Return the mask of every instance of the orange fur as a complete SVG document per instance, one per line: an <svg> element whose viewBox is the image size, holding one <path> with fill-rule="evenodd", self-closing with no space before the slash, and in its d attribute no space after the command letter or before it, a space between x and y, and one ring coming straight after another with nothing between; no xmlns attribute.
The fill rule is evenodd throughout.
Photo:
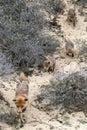
<svg viewBox="0 0 87 130"><path fill-rule="evenodd" d="M28 102L28 97L24 95L26 94L18 94L20 95L16 96L15 100L15 104L18 110L18 113L22 113L22 111L26 106L27 108ZM26 100L27 100L27 101L26 102Z"/></svg>
<svg viewBox="0 0 87 130"><path fill-rule="evenodd" d="M48 57L50 58L46 58L48 59L44 61L43 66L43 67L47 69L48 73L50 71L54 71L55 65L55 59L52 57Z"/></svg>
<svg viewBox="0 0 87 130"><path fill-rule="evenodd" d="M22 71L20 74L20 80L21 80L23 81L19 84L18 85L16 91L15 99L13 100L17 108L17 112L18 111L21 123L21 125L22 127L24 122L23 117L23 113L26 109L29 103L28 102L28 90L29 92L28 87L28 79Z"/></svg>
<svg viewBox="0 0 87 130"><path fill-rule="evenodd" d="M17 108L18 114L19 112L19 117L21 122L21 126L23 126L24 121L23 118L23 109L27 109L26 108L28 105L28 98L25 98L27 97L23 95L19 95L12 101L14 101Z"/></svg>
<svg viewBox="0 0 87 130"><path fill-rule="evenodd" d="M44 61L44 67L49 68L50 64L51 63L47 60L48 61Z"/></svg>

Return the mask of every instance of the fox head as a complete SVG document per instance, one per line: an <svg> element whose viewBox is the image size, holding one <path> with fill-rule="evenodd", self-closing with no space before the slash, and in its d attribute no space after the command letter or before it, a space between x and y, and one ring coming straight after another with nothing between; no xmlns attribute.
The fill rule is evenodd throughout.
<svg viewBox="0 0 87 130"><path fill-rule="evenodd" d="M44 66L45 68L49 68L50 64L50 61L46 60L48 61L44 61Z"/></svg>
<svg viewBox="0 0 87 130"><path fill-rule="evenodd" d="M28 98L27 98L23 96L19 95L14 99L13 100L17 108L18 112L18 113L22 113L24 110L24 108L25 110L28 104Z"/></svg>

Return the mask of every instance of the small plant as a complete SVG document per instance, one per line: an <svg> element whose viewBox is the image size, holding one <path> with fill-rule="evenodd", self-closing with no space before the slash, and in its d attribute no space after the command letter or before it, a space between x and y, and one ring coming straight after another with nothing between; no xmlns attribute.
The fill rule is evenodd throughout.
<svg viewBox="0 0 87 130"><path fill-rule="evenodd" d="M11 124L17 126L19 122L18 123L18 118L16 117L12 117L11 120Z"/></svg>
<svg viewBox="0 0 87 130"><path fill-rule="evenodd" d="M64 125L71 126L71 124L67 121L66 121L62 124Z"/></svg>
<svg viewBox="0 0 87 130"><path fill-rule="evenodd" d="M76 129L80 128L80 125L78 125L74 128Z"/></svg>
<svg viewBox="0 0 87 130"><path fill-rule="evenodd" d="M65 6L63 2L60 0L52 0L51 3L52 6L55 12L60 13L62 12L63 14L63 10Z"/></svg>
<svg viewBox="0 0 87 130"><path fill-rule="evenodd" d="M82 124L87 124L87 120L83 119L78 119L78 121Z"/></svg>
<svg viewBox="0 0 87 130"><path fill-rule="evenodd" d="M69 120L70 116L69 118L66 114L63 118L65 119L63 120Z"/></svg>
<svg viewBox="0 0 87 130"><path fill-rule="evenodd" d="M64 56L60 56L61 59L65 59L65 57Z"/></svg>
<svg viewBox="0 0 87 130"><path fill-rule="evenodd" d="M29 68L27 67L25 67L21 70L23 71L25 75L29 75Z"/></svg>
<svg viewBox="0 0 87 130"><path fill-rule="evenodd" d="M19 119L15 112L11 111L10 112L10 116L8 122L10 125L17 126L19 122Z"/></svg>
<svg viewBox="0 0 87 130"><path fill-rule="evenodd" d="M80 48L79 52L79 56L81 61L86 61L87 63L87 45L86 41L85 41Z"/></svg>

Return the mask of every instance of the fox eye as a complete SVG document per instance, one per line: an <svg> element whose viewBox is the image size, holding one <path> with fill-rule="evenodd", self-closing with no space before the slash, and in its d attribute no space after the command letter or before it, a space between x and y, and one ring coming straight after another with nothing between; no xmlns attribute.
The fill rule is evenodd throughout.
<svg viewBox="0 0 87 130"><path fill-rule="evenodd" d="M28 101L27 97L25 100L26 101Z"/></svg>
<svg viewBox="0 0 87 130"><path fill-rule="evenodd" d="M16 99L13 99L14 102L16 102Z"/></svg>
<svg viewBox="0 0 87 130"><path fill-rule="evenodd" d="M25 106L22 105L21 107L23 108Z"/></svg>

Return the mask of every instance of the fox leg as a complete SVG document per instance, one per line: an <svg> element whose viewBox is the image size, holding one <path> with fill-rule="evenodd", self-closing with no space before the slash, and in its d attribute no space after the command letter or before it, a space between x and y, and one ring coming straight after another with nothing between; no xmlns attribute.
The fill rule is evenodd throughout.
<svg viewBox="0 0 87 130"><path fill-rule="evenodd" d="M20 124L21 122L20 127L23 127L24 124L23 115L22 113L19 114L20 120Z"/></svg>

